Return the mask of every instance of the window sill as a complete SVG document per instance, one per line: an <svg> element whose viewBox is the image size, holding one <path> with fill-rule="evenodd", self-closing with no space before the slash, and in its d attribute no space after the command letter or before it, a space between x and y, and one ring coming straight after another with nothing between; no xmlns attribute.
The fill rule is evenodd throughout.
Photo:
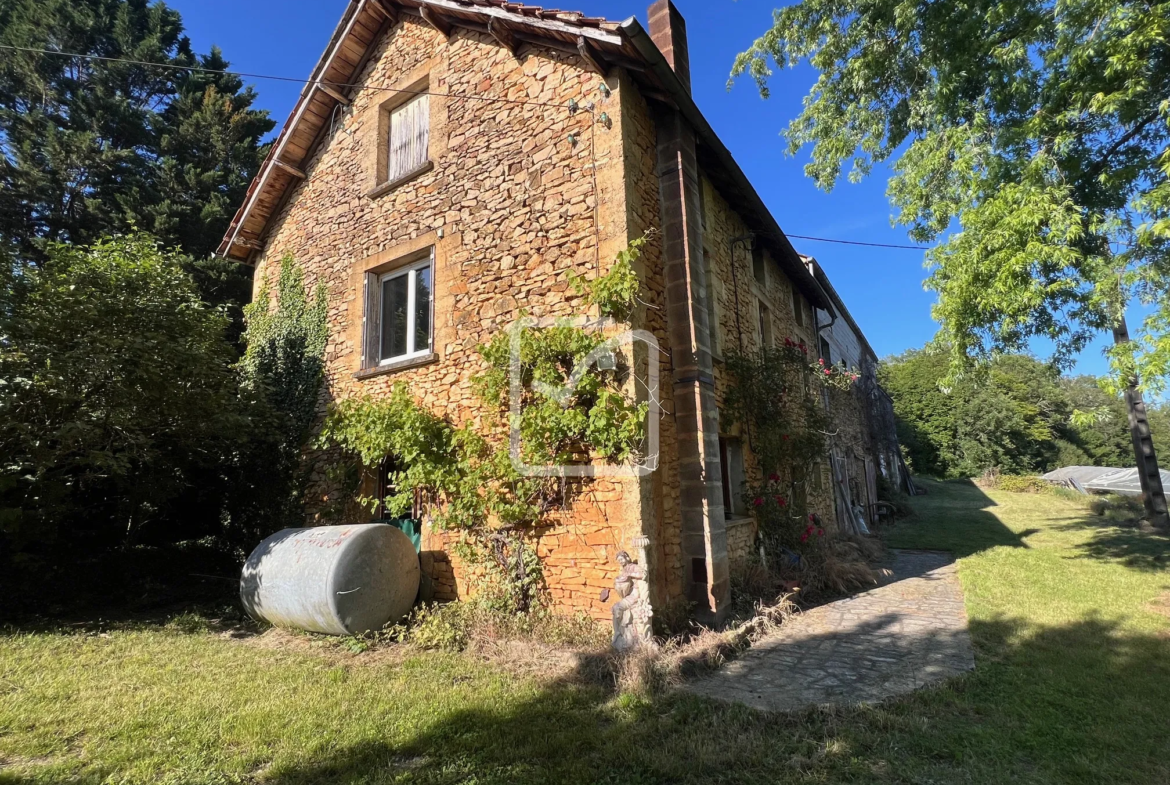
<svg viewBox="0 0 1170 785"><path fill-rule="evenodd" d="M377 198L384 195L417 178L433 170L434 166L434 161L428 161L415 170L394 180L379 185L367 192L367 198Z"/></svg>
<svg viewBox="0 0 1170 785"><path fill-rule="evenodd" d="M360 371L354 374L354 379L363 380L431 364L438 362L439 358L437 353L434 352L416 357L407 358Z"/></svg>

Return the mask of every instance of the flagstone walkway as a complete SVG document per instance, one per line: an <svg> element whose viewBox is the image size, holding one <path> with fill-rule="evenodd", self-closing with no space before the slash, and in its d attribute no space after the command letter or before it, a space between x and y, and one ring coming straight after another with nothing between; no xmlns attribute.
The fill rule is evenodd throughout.
<svg viewBox="0 0 1170 785"><path fill-rule="evenodd" d="M764 638L738 658L708 678L688 685L685 689L711 698L739 702L766 711L793 711L812 705L869 703L900 695L975 668L962 592L953 558L947 553L919 551L894 551L887 583L865 593L811 609L786 622L774 635Z"/></svg>

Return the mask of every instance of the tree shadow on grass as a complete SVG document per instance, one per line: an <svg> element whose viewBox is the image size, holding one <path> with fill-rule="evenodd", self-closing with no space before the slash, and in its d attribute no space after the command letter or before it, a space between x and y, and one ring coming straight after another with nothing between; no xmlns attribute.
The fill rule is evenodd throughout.
<svg viewBox="0 0 1170 785"><path fill-rule="evenodd" d="M1144 530L1135 523L1131 524L1121 523L1102 516L1088 514L1082 518L1061 526L1064 531L1092 532L1091 539L1077 546L1077 558L1087 558L1120 563L1133 570L1152 573L1170 570L1170 533L1157 530Z"/></svg>
<svg viewBox="0 0 1170 785"><path fill-rule="evenodd" d="M771 714L679 693L657 698L636 698L570 682L552 684L531 700L500 706L469 706L444 714L404 744L392 744L375 737L341 750L311 752L305 764L278 763L266 770L262 781L276 785L306 785L310 783L464 783L520 785L526 783L756 783L801 782L1164 782L1170 774L1170 743L1165 734L1163 708L1170 699L1170 639L1120 632L1113 623L1094 618L1064 627L1034 628L1019 620L999 619L971 624L980 657L977 671L938 687L877 705Z"/></svg>
<svg viewBox="0 0 1170 785"><path fill-rule="evenodd" d="M885 540L890 547L948 551L960 559L996 547L1028 548L1023 535L1015 533L988 510L996 506L996 502L969 479L943 481L915 478L917 482L927 491L926 495L915 497L912 503L916 513L914 517L900 522L885 532Z"/></svg>
<svg viewBox="0 0 1170 785"><path fill-rule="evenodd" d="M399 723L410 722L385 694L372 693L368 703L355 704L346 729L320 724L314 731L320 743L264 758L264 749L281 749L280 737L248 739L255 768L242 781L267 785L437 783L492 785L619 783L922 783L1160 783L1170 781L1170 740L1165 732L1164 708L1170 701L1170 638L1119 629L1113 622L1092 618L1063 627L1036 627L1017 619L976 620L969 625L978 654L976 671L918 693L875 705L772 714L680 693L651 698L624 696L571 678L549 684L529 697L455 706L437 699L433 715L404 740ZM119 771L121 764L90 757L80 769L56 780L36 775L42 762L23 760L0 761L0 783L19 785L50 782L159 781L206 783L240 780L236 774L211 769L149 772ZM299 727L314 722L314 706L306 704L294 719ZM361 739L339 746L336 738Z"/></svg>

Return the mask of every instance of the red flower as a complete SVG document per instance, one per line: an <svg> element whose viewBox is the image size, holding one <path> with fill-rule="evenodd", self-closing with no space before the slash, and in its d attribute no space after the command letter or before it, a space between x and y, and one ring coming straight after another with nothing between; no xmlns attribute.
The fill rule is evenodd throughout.
<svg viewBox="0 0 1170 785"><path fill-rule="evenodd" d="M810 521L815 521L815 515L813 514L809 514L808 519Z"/></svg>
<svg viewBox="0 0 1170 785"><path fill-rule="evenodd" d="M779 475L777 473L773 473L769 475L769 479L773 481L777 481L777 482L781 479Z"/></svg>
<svg viewBox="0 0 1170 785"><path fill-rule="evenodd" d="M754 506L758 507L762 505L764 500L760 497L756 497L753 502Z"/></svg>
<svg viewBox="0 0 1170 785"><path fill-rule="evenodd" d="M782 435L782 440L787 441L790 439L789 435L785 434Z"/></svg>
<svg viewBox="0 0 1170 785"><path fill-rule="evenodd" d="M826 376L831 375L831 370L828 368L827 368L823 370Z"/></svg>
<svg viewBox="0 0 1170 785"><path fill-rule="evenodd" d="M777 503L781 507L786 507L786 500L782 495L777 495L774 497Z"/></svg>
<svg viewBox="0 0 1170 785"><path fill-rule="evenodd" d="M809 536L809 532L806 531L806 532L802 534L801 538L800 538L802 542L806 542L808 540Z"/></svg>

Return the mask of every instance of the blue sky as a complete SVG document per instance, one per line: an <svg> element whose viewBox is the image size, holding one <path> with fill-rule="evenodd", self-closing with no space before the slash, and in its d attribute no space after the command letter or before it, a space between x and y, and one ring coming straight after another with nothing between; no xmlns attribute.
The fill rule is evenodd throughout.
<svg viewBox="0 0 1170 785"><path fill-rule="evenodd" d="M904 230L890 227L891 210L885 196L887 172L881 168L860 184L842 183L830 194L822 193L803 175L803 158L787 157L780 132L798 112L815 75L808 67L778 72L771 81L771 98L763 101L750 80L740 80L729 93L725 85L734 57L769 27L775 0L674 0L688 23L694 97L782 226L789 233L870 242L910 244ZM206 52L213 43L219 45L235 71L306 78L323 50L347 0L166 0L181 13L196 50ZM916 251L854 247L793 239L798 251L818 258L879 357L923 345L938 329L929 314L934 295L923 290L923 253ZM635 14L645 24L647 0L565 0L566 7L619 21ZM259 94L258 103L282 123L295 102L300 85L264 80L250 80ZM1076 371L1101 375L1107 368L1101 353L1103 338L1084 352Z"/></svg>

